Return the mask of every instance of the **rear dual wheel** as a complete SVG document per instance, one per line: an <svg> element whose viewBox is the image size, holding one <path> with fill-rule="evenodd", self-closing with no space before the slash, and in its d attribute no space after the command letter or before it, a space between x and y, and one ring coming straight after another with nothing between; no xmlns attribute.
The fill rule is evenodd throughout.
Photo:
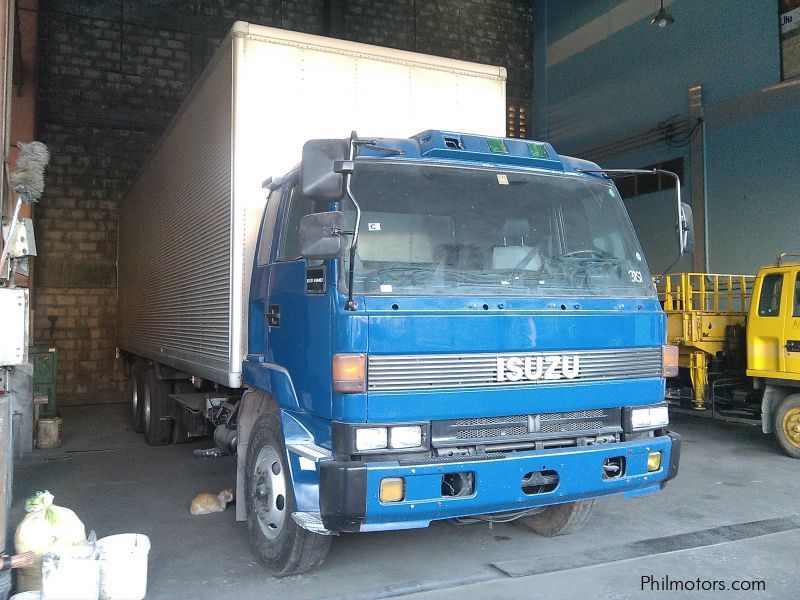
<svg viewBox="0 0 800 600"><path fill-rule="evenodd" d="M147 370L147 365L139 358L135 359L131 368L130 380L129 413L129 421L132 430L137 433L142 433L144 430L144 416L143 405L145 378Z"/></svg>
<svg viewBox="0 0 800 600"><path fill-rule="evenodd" d="M173 419L169 409L170 382L166 380L159 379L154 368L149 368L145 374L143 390L144 394L142 399L143 427L146 441L150 445L162 445L169 444L172 440Z"/></svg>

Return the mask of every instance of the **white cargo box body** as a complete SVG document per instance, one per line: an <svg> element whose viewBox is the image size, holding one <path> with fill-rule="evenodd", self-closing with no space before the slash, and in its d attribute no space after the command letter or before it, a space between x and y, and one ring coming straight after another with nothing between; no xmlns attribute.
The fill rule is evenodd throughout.
<svg viewBox="0 0 800 600"><path fill-rule="evenodd" d="M237 22L136 178L120 210L118 265L118 347L230 387L241 387L242 363L247 351L247 301L252 260L265 201L262 180L289 172L299 162L304 141L316 138L347 138L353 129L361 136L408 137L429 128L497 136L505 135L505 69L287 31Z"/></svg>

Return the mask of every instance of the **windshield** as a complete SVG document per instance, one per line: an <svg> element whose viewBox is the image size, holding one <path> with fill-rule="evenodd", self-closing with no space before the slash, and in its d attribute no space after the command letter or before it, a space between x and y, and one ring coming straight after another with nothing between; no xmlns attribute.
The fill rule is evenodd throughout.
<svg viewBox="0 0 800 600"><path fill-rule="evenodd" d="M589 178L507 170L363 160L357 161L351 188L362 210L354 274L354 294L476 295L652 297L655 291L644 259L616 189L610 182ZM355 221L353 204L346 200L342 204L351 230Z"/></svg>

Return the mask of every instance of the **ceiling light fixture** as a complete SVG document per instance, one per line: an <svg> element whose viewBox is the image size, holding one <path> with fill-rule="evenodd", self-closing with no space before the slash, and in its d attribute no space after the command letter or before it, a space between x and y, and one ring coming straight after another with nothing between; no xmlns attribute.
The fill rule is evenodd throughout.
<svg viewBox="0 0 800 600"><path fill-rule="evenodd" d="M664 28L674 22L674 17L665 10L664 6L664 2L665 1L661 0L661 4L660 9L656 15L652 17L650 22L652 25L656 25L660 28Z"/></svg>

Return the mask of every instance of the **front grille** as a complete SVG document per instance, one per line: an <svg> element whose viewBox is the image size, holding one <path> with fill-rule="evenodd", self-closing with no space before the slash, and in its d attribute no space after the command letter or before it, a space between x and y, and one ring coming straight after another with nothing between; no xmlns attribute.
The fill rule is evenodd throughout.
<svg viewBox="0 0 800 600"><path fill-rule="evenodd" d="M370 355L368 361L368 391L380 391L462 388L531 385L566 385L583 382L661 377L661 347L596 350L546 352L531 352L488 354ZM542 372L541 376L532 380L524 378L517 381L509 380L507 374L498 374L498 359L504 361L509 359L554 361L558 357L559 361L568 359L569 367L554 369L554 378L550 378ZM579 366L577 373L572 370Z"/></svg>
<svg viewBox="0 0 800 600"><path fill-rule="evenodd" d="M592 409L590 410L574 411L570 412L556 413L544 413L540 415L541 420L546 421L564 419L585 419L604 416L604 409Z"/></svg>
<svg viewBox="0 0 800 600"><path fill-rule="evenodd" d="M481 429L462 429L457 432L457 439L478 439L507 436L521 436L528 433L528 427L501 427L503 428Z"/></svg>
<svg viewBox="0 0 800 600"><path fill-rule="evenodd" d="M464 418L456 420L456 425L461 426L483 425L487 425L509 423L525 422L527 419L527 415L517 415L515 416L487 417L475 418Z"/></svg>
<svg viewBox="0 0 800 600"><path fill-rule="evenodd" d="M540 431L543 433L565 432L584 431L588 431L600 429L604 426L602 421L582 421L580 422L556 423L548 423L542 424Z"/></svg>
<svg viewBox="0 0 800 600"><path fill-rule="evenodd" d="M552 440L567 437L573 438L587 436L621 433L621 408L611 408L609 409L591 409L558 413L463 418L444 421L434 421L431 425L431 439L434 448L475 444L493 444L522 441Z"/></svg>

